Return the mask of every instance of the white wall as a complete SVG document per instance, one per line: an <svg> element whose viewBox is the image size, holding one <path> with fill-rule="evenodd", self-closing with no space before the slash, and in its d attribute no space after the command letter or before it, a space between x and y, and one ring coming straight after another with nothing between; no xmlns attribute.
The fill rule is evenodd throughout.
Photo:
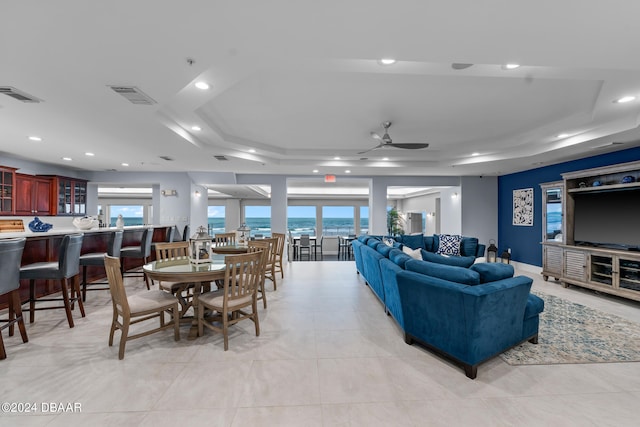
<svg viewBox="0 0 640 427"><path fill-rule="evenodd" d="M498 242L498 178L494 176L488 177L462 177L462 235L477 237L480 243L487 245L490 239L494 239Z"/></svg>
<svg viewBox="0 0 640 427"><path fill-rule="evenodd" d="M441 189L440 200L441 198L440 216L441 234L462 234L462 216L461 211L462 207L461 200L461 189L459 186L455 186Z"/></svg>

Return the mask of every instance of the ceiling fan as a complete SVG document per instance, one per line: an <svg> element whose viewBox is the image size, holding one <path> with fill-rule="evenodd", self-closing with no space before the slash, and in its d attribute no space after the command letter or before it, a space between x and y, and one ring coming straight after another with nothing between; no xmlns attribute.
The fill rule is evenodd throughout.
<svg viewBox="0 0 640 427"><path fill-rule="evenodd" d="M359 154L363 154L376 149L384 147L389 147L405 149L421 149L426 148L430 145L427 143L394 143L388 133L388 130L392 123L393 122L387 121L380 124L384 129L384 133L381 137L378 133L371 132L371 137L379 141L380 141L378 145L372 148L358 153Z"/></svg>

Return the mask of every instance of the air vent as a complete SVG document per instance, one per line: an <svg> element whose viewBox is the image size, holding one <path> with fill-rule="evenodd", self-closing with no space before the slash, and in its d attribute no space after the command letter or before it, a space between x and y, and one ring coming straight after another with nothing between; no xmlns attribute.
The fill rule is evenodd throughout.
<svg viewBox="0 0 640 427"><path fill-rule="evenodd" d="M2 86L0 89L0 93L4 94L13 98L19 101L27 103L38 103L42 101L42 100L35 97L17 89L13 87L7 86Z"/></svg>
<svg viewBox="0 0 640 427"><path fill-rule="evenodd" d="M166 161L173 161L174 159L168 156L160 156L158 157Z"/></svg>
<svg viewBox="0 0 640 427"><path fill-rule="evenodd" d="M132 103L138 105L152 105L157 102L147 95L135 86L109 86L111 89L128 100Z"/></svg>
<svg viewBox="0 0 640 427"><path fill-rule="evenodd" d="M221 161L227 161L230 160L223 155L214 155L213 157L218 160Z"/></svg>

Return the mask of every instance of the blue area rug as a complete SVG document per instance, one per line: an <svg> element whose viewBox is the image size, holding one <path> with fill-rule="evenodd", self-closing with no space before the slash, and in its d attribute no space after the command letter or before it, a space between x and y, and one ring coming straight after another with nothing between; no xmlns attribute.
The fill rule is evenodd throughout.
<svg viewBox="0 0 640 427"><path fill-rule="evenodd" d="M640 324L628 321L618 316L612 315L550 295L539 292L533 292L545 301L545 310L540 316L539 343L534 345L528 342L519 345L499 356L510 365L530 365L619 362L640 362Z"/></svg>

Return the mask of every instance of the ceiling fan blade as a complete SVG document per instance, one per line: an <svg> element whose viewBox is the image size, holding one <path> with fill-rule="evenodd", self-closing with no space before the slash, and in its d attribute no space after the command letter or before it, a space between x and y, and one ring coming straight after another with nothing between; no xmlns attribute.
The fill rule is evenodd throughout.
<svg viewBox="0 0 640 427"><path fill-rule="evenodd" d="M426 148L430 145L427 143L390 143L385 145L398 148L405 149L421 149Z"/></svg>
<svg viewBox="0 0 640 427"><path fill-rule="evenodd" d="M383 138L381 136L374 132L371 132L370 134L373 139L380 140L380 142Z"/></svg>
<svg viewBox="0 0 640 427"><path fill-rule="evenodd" d="M367 150L360 152L356 153L359 154L364 154L382 147L386 145L388 145L384 143L381 143L376 146Z"/></svg>

